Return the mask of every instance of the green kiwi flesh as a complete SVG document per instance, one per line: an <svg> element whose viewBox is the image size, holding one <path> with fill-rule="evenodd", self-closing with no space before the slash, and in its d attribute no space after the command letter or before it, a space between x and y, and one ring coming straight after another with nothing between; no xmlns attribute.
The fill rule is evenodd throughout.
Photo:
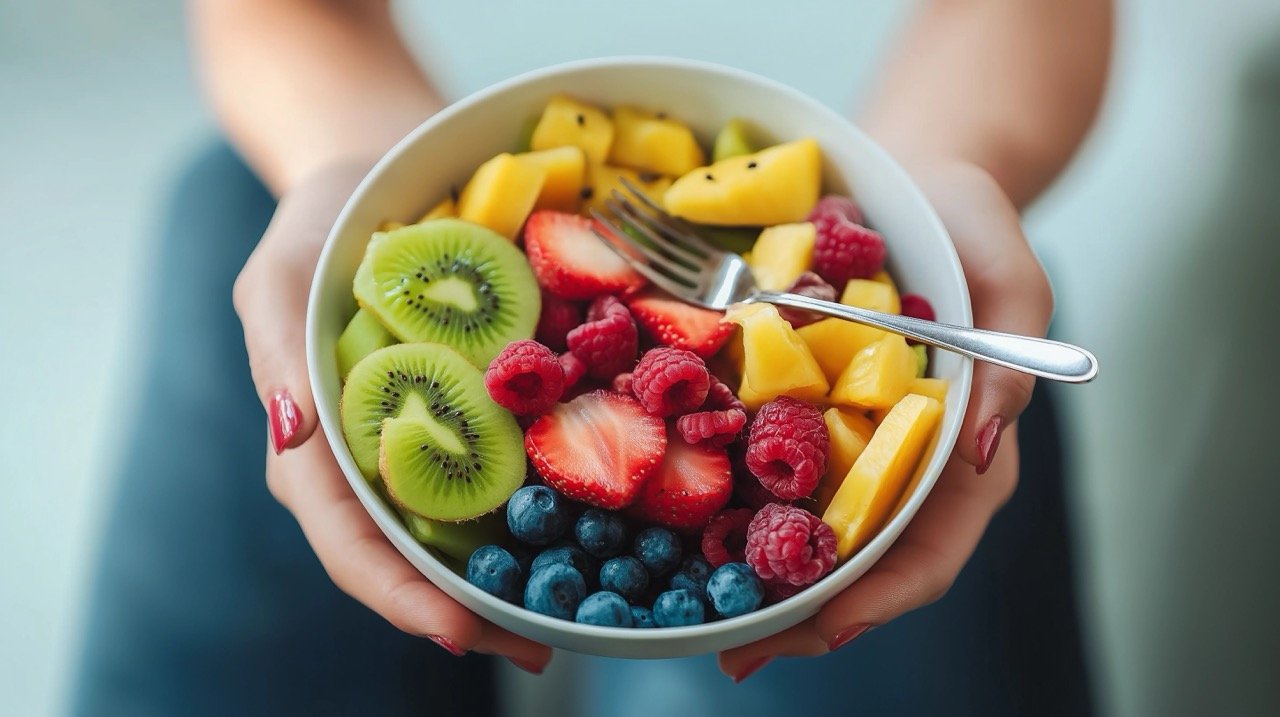
<svg viewBox="0 0 1280 717"><path fill-rule="evenodd" d="M521 432L513 416L488 398L481 371L450 347L431 343L404 343L375 350L354 366L344 387L340 408L341 423L347 443L362 474L372 482L382 479L382 486L390 500L407 511L432 520L456 522L480 517L500 507L523 482L526 467Z"/></svg>
<svg viewBox="0 0 1280 717"><path fill-rule="evenodd" d="M512 242L486 228L457 219L443 218L397 229L371 241L354 282L354 293L360 305L374 315L387 330L403 342L431 342L449 345L478 366L485 367L509 342L532 337L540 312L540 292L525 256Z"/></svg>
<svg viewBox="0 0 1280 717"><path fill-rule="evenodd" d="M453 523L432 520L407 512L401 511L407 529L415 540L448 556L465 563L476 549L488 544L499 544L506 539L506 526L504 514L499 511L483 516L476 520Z"/></svg>
<svg viewBox="0 0 1280 717"><path fill-rule="evenodd" d="M716 162L738 156L752 154L759 149L749 140L745 122L741 119L735 118L726 123L717 135L713 146L712 161Z"/></svg>
<svg viewBox="0 0 1280 717"><path fill-rule="evenodd" d="M737 253L743 253L752 249L762 229L758 227L737 227L702 225L696 225L697 234L721 249Z"/></svg>
<svg viewBox="0 0 1280 717"><path fill-rule="evenodd" d="M373 315L363 309L359 309L337 339L336 352L340 378L344 381L354 365L374 350L395 344L397 340L383 327Z"/></svg>

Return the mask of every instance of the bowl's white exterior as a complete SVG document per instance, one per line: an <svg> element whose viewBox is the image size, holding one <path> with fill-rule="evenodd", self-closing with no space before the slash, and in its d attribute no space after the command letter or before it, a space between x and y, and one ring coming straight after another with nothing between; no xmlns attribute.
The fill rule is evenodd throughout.
<svg viewBox="0 0 1280 717"><path fill-rule="evenodd" d="M770 141L784 141L809 136L823 148L825 188L854 195L871 223L888 238L892 272L903 289L924 294L931 300L941 321L971 326L968 290L955 251L943 226L919 190L889 156L843 117L798 91L750 73L711 64L667 58L621 57L576 62L535 71L495 85L447 108L414 130L377 164L351 197L333 228L320 259L311 290L307 322L308 366L320 420L335 456L357 496L392 543L423 574L461 604L506 629L553 646L595 655L636 658L666 658L723 650L779 632L814 614L824 603L863 574L894 542L933 486L956 440L970 389L971 362L950 353L933 351L932 373L952 382L937 446L905 506L867 547L815 586L782 603L738 618L691 627L649 630L595 627L549 618L499 600L472 587L416 542L360 475L342 436L338 410L341 388L334 356L335 341L354 310L352 279L371 233L385 219L412 220L469 177L474 168L498 152L511 150L525 121L539 112L550 96L561 92L606 106L626 103L667 111L692 126L706 145L718 127L732 117L745 117Z"/></svg>

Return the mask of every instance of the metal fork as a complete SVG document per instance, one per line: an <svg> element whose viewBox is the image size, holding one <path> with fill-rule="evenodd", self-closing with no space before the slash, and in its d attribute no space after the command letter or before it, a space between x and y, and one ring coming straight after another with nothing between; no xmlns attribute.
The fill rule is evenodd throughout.
<svg viewBox="0 0 1280 717"><path fill-rule="evenodd" d="M872 326L956 353L1048 379L1079 384L1093 379L1099 371L1096 357L1084 348L1056 341L947 324L869 310L790 293L759 290L748 266L739 255L721 250L699 236L689 224L667 213L638 187L624 178L622 182L638 201L634 201L615 189L603 204L616 219L592 209L600 228L592 230L614 251L648 279L677 298L708 309L723 310L733 304L762 302L811 312Z"/></svg>

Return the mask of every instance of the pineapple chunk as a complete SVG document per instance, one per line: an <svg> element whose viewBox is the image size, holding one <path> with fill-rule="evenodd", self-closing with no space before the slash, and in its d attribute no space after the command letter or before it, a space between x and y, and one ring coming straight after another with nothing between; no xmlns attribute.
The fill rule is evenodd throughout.
<svg viewBox="0 0 1280 717"><path fill-rule="evenodd" d="M752 411L781 394L808 401L821 401L829 386L820 368L804 342L786 320L779 315L776 307L765 304L732 306L725 319L741 325L743 361L742 384L739 390L739 397Z"/></svg>
<svg viewBox="0 0 1280 717"><path fill-rule="evenodd" d="M856 354L860 351L888 334L882 330L840 319L825 319L798 329L799 333L809 346L830 382L834 384ZM841 298L842 304L888 313L900 313L900 302L896 290L886 284L868 280L853 279L847 283Z"/></svg>
<svg viewBox="0 0 1280 717"><path fill-rule="evenodd" d="M875 280L853 279L848 281L842 294L840 301L846 305L870 309L884 313L901 314L900 298L895 286L891 283L880 282Z"/></svg>
<svg viewBox="0 0 1280 717"><path fill-rule="evenodd" d="M870 278L873 281L885 284L893 288L896 294L897 292L897 286L895 281L886 269L882 269Z"/></svg>
<svg viewBox="0 0 1280 717"><path fill-rule="evenodd" d="M942 405L933 398L912 394L903 398L890 412L845 477L825 511L822 518L836 533L838 558L847 559L868 542L889 518L890 512L898 502L911 472L920 459L926 444L934 432L942 414Z"/></svg>
<svg viewBox="0 0 1280 717"><path fill-rule="evenodd" d="M876 429L876 425L859 413L837 407L831 407L823 415L830 439L830 450L826 472L815 491L816 512L820 514L825 511L846 476L871 439Z"/></svg>
<svg viewBox="0 0 1280 717"><path fill-rule="evenodd" d="M588 161L595 163L606 162L614 137L614 125L607 115L596 107L579 102L561 94L551 99L534 129L530 139L530 148L535 151L567 146L576 146L583 150Z"/></svg>
<svg viewBox="0 0 1280 717"><path fill-rule="evenodd" d="M759 288L764 290L781 291L789 289L800 275L808 269L811 263L816 236L815 227L811 222L770 226L763 230L752 249L748 264Z"/></svg>
<svg viewBox="0 0 1280 717"><path fill-rule="evenodd" d="M893 406L906 394L910 383L915 377L917 365L916 355L901 336L889 334L858 352L836 381L830 395L830 402L859 409L875 409Z"/></svg>
<svg viewBox="0 0 1280 717"><path fill-rule="evenodd" d="M451 197L447 197L441 201L425 213L416 223L421 223L439 218L457 218L457 206L455 200Z"/></svg>
<svg viewBox="0 0 1280 717"><path fill-rule="evenodd" d="M621 179L625 177L656 201L671 184L671 179L660 175L642 174L628 168L605 165L589 166L588 179L591 194L583 211L593 208L605 212L604 200L611 196L613 190L618 190L629 197L629 193L621 183Z"/></svg>
<svg viewBox="0 0 1280 717"><path fill-rule="evenodd" d="M674 176L682 175L704 164L706 159L691 130L680 122L632 107L623 105L614 109L614 139L608 157L610 163L639 170Z"/></svg>
<svg viewBox="0 0 1280 717"><path fill-rule="evenodd" d="M907 389L908 394L915 394L927 396L933 398L941 403L945 404L950 383L946 379L932 378L921 378L917 377L910 382ZM877 425L883 422L892 407L877 409L872 412L872 420Z"/></svg>
<svg viewBox="0 0 1280 717"><path fill-rule="evenodd" d="M666 209L672 214L695 222L728 226L769 225L803 222L817 201L821 184L822 157L817 142L812 139L803 139L765 149L753 154L730 158L706 167L697 168L677 179L663 197Z"/></svg>
<svg viewBox="0 0 1280 717"><path fill-rule="evenodd" d="M502 153L481 165L463 190L457 204L459 219L485 226L513 240L533 208L546 176L545 171L508 153Z"/></svg>
<svg viewBox="0 0 1280 717"><path fill-rule="evenodd" d="M535 204L534 209L549 209L572 213L577 212L580 204L581 192L585 182L586 166L585 154L579 147L565 146L549 149L529 152L516 155L520 159L537 167L545 172L545 179Z"/></svg>

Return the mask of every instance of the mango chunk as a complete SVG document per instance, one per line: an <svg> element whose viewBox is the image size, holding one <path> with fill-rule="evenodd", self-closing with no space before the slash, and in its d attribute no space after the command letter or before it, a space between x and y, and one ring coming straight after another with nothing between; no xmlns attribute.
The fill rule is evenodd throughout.
<svg viewBox="0 0 1280 717"><path fill-rule="evenodd" d="M907 393L910 382L916 378L917 358L902 336L887 334L855 355L835 383L829 398L835 404L866 410L891 407Z"/></svg>
<svg viewBox="0 0 1280 717"><path fill-rule="evenodd" d="M586 173L586 154L577 146L565 146L549 149L524 153L515 156L523 161L529 163L545 172L545 179L534 206L535 209L549 209L571 213L578 211Z"/></svg>
<svg viewBox="0 0 1280 717"><path fill-rule="evenodd" d="M630 197L630 192L622 185L621 179L625 177L656 202L671 184L671 179L664 176L638 172L629 168L606 165L595 165L588 168L588 179L589 195L583 211L593 208L605 212L604 201L616 190Z"/></svg>
<svg viewBox="0 0 1280 717"><path fill-rule="evenodd" d="M425 213L416 223L421 223L439 218L457 218L457 205L455 201L452 197L446 197Z"/></svg>
<svg viewBox="0 0 1280 717"><path fill-rule="evenodd" d="M863 349L888 334L882 330L840 319L824 319L799 329L799 333L809 346L830 382L834 384L856 354ZM841 297L842 304L888 313L900 313L900 301L896 290L890 285L875 281L854 279L847 283Z"/></svg>
<svg viewBox="0 0 1280 717"><path fill-rule="evenodd" d="M829 386L820 368L806 345L787 321L779 315L776 307L765 304L751 304L731 307L724 318L741 326L743 365L739 398L752 410L781 395L817 402L822 400Z"/></svg>
<svg viewBox="0 0 1280 717"><path fill-rule="evenodd" d="M578 146L585 154L590 163L605 163L614 139L614 124L602 110L560 94L550 100L530 137L530 148L535 151L567 146Z"/></svg>
<svg viewBox="0 0 1280 717"><path fill-rule="evenodd" d="M882 268L879 272L872 276L871 281L873 281L886 284L894 289L895 293L897 292L897 287L896 283L888 271Z"/></svg>
<svg viewBox="0 0 1280 717"><path fill-rule="evenodd" d="M903 398L888 414L843 480L822 517L836 534L838 559L847 559L864 546L882 527L900 498L910 474L922 456L923 450L937 426L942 413L942 405L933 398L912 394Z"/></svg>
<svg viewBox="0 0 1280 717"><path fill-rule="evenodd" d="M789 289L800 275L807 271L811 265L816 235L814 224L807 222L777 225L765 228L758 237L751 251L748 263L759 288L764 290L782 291Z"/></svg>
<svg viewBox="0 0 1280 717"><path fill-rule="evenodd" d="M653 113L622 104L614 109L614 138L608 157L610 163L639 170L674 176L682 175L704 164L707 159L692 132L687 126L664 115Z"/></svg>
<svg viewBox="0 0 1280 717"><path fill-rule="evenodd" d="M922 378L918 377L909 382L907 390L908 394L915 394L927 396L933 398L941 403L945 404L950 383L946 379L934 378ZM872 414L872 421L876 424L881 424L891 408L876 409Z"/></svg>
<svg viewBox="0 0 1280 717"><path fill-rule="evenodd" d="M822 157L817 142L811 138L770 147L753 154L735 157L693 170L678 178L667 191L663 199L666 209L674 215L699 223L734 226L783 224L803 222L817 201L821 184Z"/></svg>
<svg viewBox="0 0 1280 717"><path fill-rule="evenodd" d="M830 449L826 473L820 482L814 494L816 504L816 512L820 514L826 510L848 472L865 449L875 432L876 426L862 414L846 409L832 406L823 415L830 439Z"/></svg>
<svg viewBox="0 0 1280 717"><path fill-rule="evenodd" d="M457 204L459 219L485 226L510 239L514 239L532 210L537 199L546 176L545 171L508 153L502 153L481 165L463 190Z"/></svg>

